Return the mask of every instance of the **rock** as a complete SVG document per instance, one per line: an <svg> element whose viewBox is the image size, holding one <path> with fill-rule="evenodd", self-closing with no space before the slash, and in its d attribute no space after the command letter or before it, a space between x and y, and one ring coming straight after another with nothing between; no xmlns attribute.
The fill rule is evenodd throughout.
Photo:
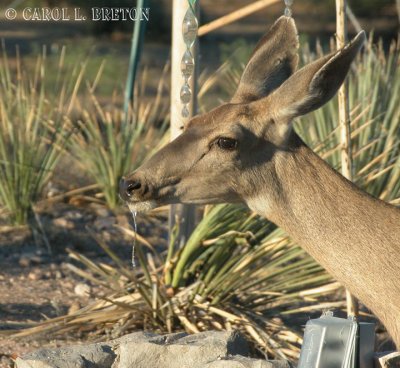
<svg viewBox="0 0 400 368"><path fill-rule="evenodd" d="M146 362L146 367L171 368L202 368L208 363L217 359L236 354L248 354L248 348L247 343L241 335L235 332L226 332L211 331L199 333L194 335L174 335L171 341L164 336L157 336L143 342L132 341L120 344L116 351L119 358L119 368L144 367L143 362Z"/></svg>
<svg viewBox="0 0 400 368"><path fill-rule="evenodd" d="M29 257L25 256L21 256L21 257L18 262L19 266L23 267L26 268L24 267L29 267L31 265L31 261Z"/></svg>
<svg viewBox="0 0 400 368"><path fill-rule="evenodd" d="M44 254L38 252L37 254L28 253L23 255L19 258L18 262L21 267L29 267L34 264L42 264L44 263L48 260L48 256Z"/></svg>
<svg viewBox="0 0 400 368"><path fill-rule="evenodd" d="M39 255L33 255L30 259L32 264L41 264L45 263L45 262L47 258L45 255L37 254Z"/></svg>
<svg viewBox="0 0 400 368"><path fill-rule="evenodd" d="M109 217L113 215L112 211L102 205L94 203L92 203L87 207L90 207L93 211L94 209L95 214L100 217Z"/></svg>
<svg viewBox="0 0 400 368"><path fill-rule="evenodd" d="M79 296L84 297L90 296L91 292L91 287L87 284L82 283L78 283L74 288L74 290L75 294Z"/></svg>
<svg viewBox="0 0 400 368"><path fill-rule="evenodd" d="M43 274L42 274L41 270L37 269L32 271L27 276L29 280L35 281L39 280L43 278Z"/></svg>
<svg viewBox="0 0 400 368"><path fill-rule="evenodd" d="M116 218L114 217L99 217L95 220L94 225L94 227L99 230L102 230L107 229L114 226L116 223Z"/></svg>
<svg viewBox="0 0 400 368"><path fill-rule="evenodd" d="M75 210L71 210L64 213L64 218L65 218L69 220L81 220L83 218L83 214L80 212Z"/></svg>
<svg viewBox="0 0 400 368"><path fill-rule="evenodd" d="M249 358L238 355L230 357L224 359L219 359L204 365L204 368L290 368L290 364L286 361L269 361Z"/></svg>
<svg viewBox="0 0 400 368"><path fill-rule="evenodd" d="M177 333L165 335L158 335L151 333L141 332L133 333L107 343L91 344L83 346L73 346L55 349L42 349L19 358L16 361L16 368L81 368L88 367L111 368L146 368L150 367L165 368L284 368L290 367L287 362L258 360L245 357L248 353L247 341L237 332L208 331L192 335L184 333Z"/></svg>
<svg viewBox="0 0 400 368"><path fill-rule="evenodd" d="M17 368L83 368L88 367L107 368L111 368L116 356L109 345L99 343L82 346L73 346L54 349L42 349L26 355L21 358L17 358L15 363Z"/></svg>
<svg viewBox="0 0 400 368"><path fill-rule="evenodd" d="M63 217L60 217L53 220L52 221L52 222L55 226L63 228L65 230L69 230L74 229L75 226L74 222Z"/></svg>

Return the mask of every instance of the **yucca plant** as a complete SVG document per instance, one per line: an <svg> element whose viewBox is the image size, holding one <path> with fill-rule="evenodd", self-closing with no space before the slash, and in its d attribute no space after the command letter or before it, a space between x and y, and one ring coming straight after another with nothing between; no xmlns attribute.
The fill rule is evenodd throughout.
<svg viewBox="0 0 400 368"><path fill-rule="evenodd" d="M165 134L168 119L166 102L162 98L165 75L167 66L164 71L164 75L160 80L155 101L144 101L145 88L147 73L143 73L140 85L136 86L132 106L126 113L116 106L110 111L100 105L95 96L93 85L90 89L92 106L83 109L80 120L70 123L74 128L74 133L69 141L69 152L100 187L109 208L115 209L119 203L118 190L118 183L122 176L140 165L146 157L159 147L167 138ZM100 81L101 69L95 80Z"/></svg>
<svg viewBox="0 0 400 368"><path fill-rule="evenodd" d="M294 359L298 356L301 339L299 328L293 328L283 322L281 317L331 306L342 306L342 302L331 303L324 300L324 296L338 289L339 285L331 280L330 276L297 246L293 245L288 236L264 219L239 206L229 205L219 205L211 208L202 220L183 249L175 249L173 238L167 251L159 255L146 240L138 235L137 239L147 250L137 246L136 253L141 268L135 270L117 257L101 239L97 238L99 243L115 262L114 268L104 264L95 264L83 255L70 250L70 255L87 267L86 271L69 264L70 269L82 277L111 289L109 296L79 311L73 315L47 321L41 325L17 334L21 336L34 332L49 332L64 333L78 328L99 333L109 333L114 337L131 330L146 329L163 333L184 330L192 333L212 329L241 329L259 350L271 357ZM132 230L124 229L125 233L134 235Z"/></svg>
<svg viewBox="0 0 400 368"><path fill-rule="evenodd" d="M29 72L22 68L22 62L17 52L15 70L11 66L4 47L0 62L0 205L12 224L25 224L32 209L32 205L39 197L45 184L49 179L65 144L69 132L63 130L64 124L65 105L73 103L79 86L79 79L75 72L68 82L59 77L55 92L46 90L46 51L38 57L34 71ZM59 59L60 70L63 63L64 52Z"/></svg>
<svg viewBox="0 0 400 368"><path fill-rule="evenodd" d="M363 53L354 64L349 77L349 100L351 109L353 162L355 183L366 191L377 197L387 201L396 201L400 195L400 143L399 139L400 129L400 106L398 102L400 95L400 72L399 43L393 42L387 55L381 43L374 45L371 38ZM337 99L333 99L331 102L298 122L297 130L307 143L316 149L324 159L337 169L340 169L339 131L337 128L338 116ZM306 58L312 60L315 56L307 52Z"/></svg>

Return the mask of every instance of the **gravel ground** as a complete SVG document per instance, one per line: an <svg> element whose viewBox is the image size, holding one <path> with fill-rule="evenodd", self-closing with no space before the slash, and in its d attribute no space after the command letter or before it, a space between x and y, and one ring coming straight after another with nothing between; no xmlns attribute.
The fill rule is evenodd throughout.
<svg viewBox="0 0 400 368"><path fill-rule="evenodd" d="M105 295L107 291L103 288L79 277L68 268L67 264L73 262L66 252L67 247L79 252L94 261L112 264L111 261L87 231L87 226L108 243L117 254L129 264L132 248L132 239L126 236L116 225L130 228L132 220L128 211L121 210L117 215L100 205L91 203L79 206L66 203L56 203L41 209L38 213L42 229L31 230L27 228L11 228L0 225L0 368L12 367L12 358L41 347L56 347L66 343L78 343L82 341L80 335L68 336L61 340L48 337L35 337L13 340L4 335L8 329L20 328L27 324L70 313L86 305L98 297ZM138 232L154 245L165 249L166 241L165 218L139 216L138 221ZM44 239L44 234L50 247L51 255Z"/></svg>

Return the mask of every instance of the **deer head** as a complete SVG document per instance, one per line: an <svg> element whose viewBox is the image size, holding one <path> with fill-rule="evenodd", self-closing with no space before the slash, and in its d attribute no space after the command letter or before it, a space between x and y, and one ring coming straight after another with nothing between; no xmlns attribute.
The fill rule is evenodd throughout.
<svg viewBox="0 0 400 368"><path fill-rule="evenodd" d="M218 107L207 113L193 117L189 122L180 136L165 146L137 170L120 181L120 195L134 211L148 210L161 205L176 203L208 204L226 202L244 202L253 208L260 191L267 191L272 199L282 195L282 189L285 185L277 173L277 165L284 165L285 154L295 150L302 143L292 128L293 119L318 108L328 101L337 91L345 78L351 63L363 43L365 36L363 32L344 48L337 52L321 58L297 71L298 57L298 37L293 18L281 17L258 43L241 77L239 85L231 101Z"/></svg>

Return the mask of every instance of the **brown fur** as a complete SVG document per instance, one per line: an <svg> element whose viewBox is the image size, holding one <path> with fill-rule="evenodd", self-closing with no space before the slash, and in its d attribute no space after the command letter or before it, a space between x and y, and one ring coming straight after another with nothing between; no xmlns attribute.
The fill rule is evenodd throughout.
<svg viewBox="0 0 400 368"><path fill-rule="evenodd" d="M260 42L247 65L232 101L191 120L182 135L167 145L121 184L121 195L133 210L147 209L160 205L180 202L204 204L226 202L245 202L252 209L282 227L337 279L341 282L381 319L396 343L400 347L400 273L396 263L400 248L400 211L362 191L333 170L304 144L292 129L292 119L320 107L334 95L344 79L352 61L366 37L361 33L347 46L338 52L320 59L295 72L297 61L297 32L292 18L281 17ZM238 146L231 150L222 149L218 142L221 137L234 139Z"/></svg>
<svg viewBox="0 0 400 368"><path fill-rule="evenodd" d="M329 167L325 162L304 145L300 144L298 148L292 151L277 155L275 164L277 185L284 192L277 198L272 197L267 193L260 193L259 203L269 202L272 210L261 213L284 229L331 274L344 285L368 307L372 310L387 328L398 347L400 343L400 285L398 259L400 252L400 213L398 209L368 195Z"/></svg>

